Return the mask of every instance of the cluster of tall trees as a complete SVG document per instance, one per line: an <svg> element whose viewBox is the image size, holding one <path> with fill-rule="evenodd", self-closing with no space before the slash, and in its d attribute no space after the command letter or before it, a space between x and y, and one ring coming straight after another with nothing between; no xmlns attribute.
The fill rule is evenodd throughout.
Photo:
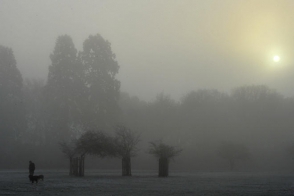
<svg viewBox="0 0 294 196"><path fill-rule="evenodd" d="M82 51L78 53L74 46L72 39L67 35L58 37L53 53L50 56L52 63L49 67L48 81L44 88L46 102L45 109L48 112L46 117L47 123L46 128L51 130L45 132L50 134L45 138L54 137L53 140L60 139L66 140L69 138L77 137L80 131L91 129L94 130L111 128L118 118L119 108L117 103L119 96L120 83L115 77L118 72L119 67L114 55L111 50L110 43L103 39L99 34L95 36L90 36L85 40Z"/></svg>
<svg viewBox="0 0 294 196"><path fill-rule="evenodd" d="M3 157L9 157L13 156L7 151L15 145L9 141L19 141L23 129L26 129L25 112L24 98L22 88L23 90L23 80L21 74L16 65L16 61L12 49L0 45L0 133L1 135L0 140L1 146L0 151L2 158L0 162L4 161Z"/></svg>
<svg viewBox="0 0 294 196"><path fill-rule="evenodd" d="M66 35L59 36L56 41L56 45L50 57L51 63L46 83L37 79L23 81L21 74L16 65L16 61L12 49L0 45L0 116L1 120L0 124L1 138L1 151L8 156L16 156L12 149L9 145L14 146L17 144L25 146L43 146L55 148L58 142L63 140L67 141L78 137L86 130L112 129L113 125L117 122L119 115L119 108L118 103L120 88L120 83L116 78L119 68L119 66L111 49L111 44L100 35L98 34L94 36L90 35L84 42L83 47L83 51L78 52L70 36Z"/></svg>
<svg viewBox="0 0 294 196"><path fill-rule="evenodd" d="M58 37L54 49L50 56L51 62L46 82L37 79L23 80L22 76L18 69L12 49L0 45L0 140L1 144L0 151L3 157L0 161L0 165L22 164L20 160L32 159L40 163L44 158L44 154L51 159L58 160L57 152L60 152L58 142L63 141L71 141L78 138L86 131L90 130L95 131L102 130L108 132L115 131L115 125L119 122L123 122L132 130L138 130L141 134L141 142L139 147L143 149L152 141L160 139L165 143L180 146L185 149L177 166L196 169L225 168L230 164L233 168L237 161L242 162L246 161L250 168L261 168L284 167L291 154L289 149L294 140L293 129L294 99L285 97L269 87L262 85L243 86L234 89L229 93L216 90L203 89L187 93L180 101L176 101L161 92L153 101L147 102L120 91L120 83L116 78L119 66L111 49L111 44L98 34L87 38L84 42L82 51L77 50L70 36L64 35ZM140 165L149 164L146 158L140 158ZM132 153L125 158L126 164ZM126 152L122 151L121 154L122 160ZM234 147L235 151L228 151Z"/></svg>

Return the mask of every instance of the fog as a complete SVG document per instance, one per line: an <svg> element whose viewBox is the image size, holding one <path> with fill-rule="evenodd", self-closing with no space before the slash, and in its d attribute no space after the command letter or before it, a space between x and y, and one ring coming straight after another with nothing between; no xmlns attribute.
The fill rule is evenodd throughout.
<svg viewBox="0 0 294 196"><path fill-rule="evenodd" d="M0 36L0 43L13 49L20 70L25 78L36 77L46 79L50 62L49 55L53 50L56 39L59 35L67 34L71 36L78 50L82 50L82 43L91 34L100 34L112 43L112 49L116 55L120 66L118 77L122 84L121 89L146 100L154 99L157 93L164 92L176 99L180 98L189 91L201 88L212 88L228 91L234 87L246 84L266 84L288 95L294 95L290 85L292 81L293 61L291 57L294 45L292 36L294 32L292 23L294 15L292 11L293 1L215 1L211 0L207 1L128 1L69 1L1 1L0 14L1 29ZM276 53L281 56L281 68L271 68L272 55Z"/></svg>
<svg viewBox="0 0 294 196"><path fill-rule="evenodd" d="M0 46L0 60L10 55L8 48L12 50L16 63L15 75L9 75L5 68L0 70L2 96L0 129L5 137L1 139L3 143L1 150L9 161L2 160L0 164L6 167L19 167L28 159L34 159L44 167L66 167L68 163L60 151L58 143L65 140L77 139L86 130L101 130L113 134L113 126L117 123L123 123L131 129L141 133L140 152L134 160L134 167L141 169L156 168L156 162L146 152L150 141L160 140L168 144L181 147L183 151L171 168L209 171L230 169L227 156L220 152L223 148L246 148L246 153L230 168L240 170L291 170L293 151L291 147L294 140L293 130L294 98L293 100L294 62L292 53L294 49L294 2L285 0L204 0L123 0L50 1L40 0L0 0ZM101 44L108 52L104 53L109 59L100 63L110 68L102 79L112 85L108 90L97 90L97 75L91 63L92 53L95 49L90 43ZM99 165L110 169L120 167L120 162L115 159L97 160L91 156L87 164L89 168ZM62 63L58 59L63 50L60 43L64 43L69 48L66 54L71 59ZM76 72L69 77L72 83L68 85L62 76L68 74L72 68ZM16 84L4 86L8 80L17 81ZM277 63L273 59L275 54L281 58ZM55 157L57 161L49 164L51 157ZM65 65L69 67L59 69L57 65ZM44 152L49 154L46 158L41 156ZM103 68L96 68L98 72ZM0 66L5 64L4 59Z"/></svg>

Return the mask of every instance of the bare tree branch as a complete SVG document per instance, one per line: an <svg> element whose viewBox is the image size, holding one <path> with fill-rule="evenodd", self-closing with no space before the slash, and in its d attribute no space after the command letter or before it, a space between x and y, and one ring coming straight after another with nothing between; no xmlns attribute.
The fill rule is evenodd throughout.
<svg viewBox="0 0 294 196"><path fill-rule="evenodd" d="M125 126L123 125L117 125L116 128L116 133L115 142L119 156L124 157L134 157L137 155L137 151L138 151L137 145L140 141L140 134L137 132L133 131Z"/></svg>
<svg viewBox="0 0 294 196"><path fill-rule="evenodd" d="M174 157L179 155L182 151L183 150L174 146L170 146L163 143L161 142L163 141L158 141L160 142L150 142L149 154L151 154L158 158L165 158L170 159Z"/></svg>

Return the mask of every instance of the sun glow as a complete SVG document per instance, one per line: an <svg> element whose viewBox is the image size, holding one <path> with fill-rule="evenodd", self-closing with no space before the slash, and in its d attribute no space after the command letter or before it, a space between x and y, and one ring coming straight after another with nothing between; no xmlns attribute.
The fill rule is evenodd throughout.
<svg viewBox="0 0 294 196"><path fill-rule="evenodd" d="M275 62L279 62L280 61L280 57L277 55L276 54L273 58L274 63Z"/></svg>

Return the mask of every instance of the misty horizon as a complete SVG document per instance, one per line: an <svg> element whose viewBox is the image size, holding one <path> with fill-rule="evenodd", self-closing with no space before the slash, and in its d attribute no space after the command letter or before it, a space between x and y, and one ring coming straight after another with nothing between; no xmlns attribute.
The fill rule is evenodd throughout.
<svg viewBox="0 0 294 196"><path fill-rule="evenodd" d="M73 0L0 0L0 178L0 195L53 195L219 195L294 195L294 120L294 57L294 0Z"/></svg>
<svg viewBox="0 0 294 196"><path fill-rule="evenodd" d="M217 89L224 92L229 92L234 88L246 85L265 85L276 90L286 96L294 96L291 85L294 71L291 53L294 48L293 40L294 28L290 20L294 15L291 11L294 2L288 1L200 1L134 1L130 0L121 2L115 1L100 1L74 2L65 0L58 3L45 1L1 1L0 12L0 22L2 27L0 34L0 44L11 48L14 52L18 67L24 78L39 78L46 81L51 54L57 37L66 34L71 36L77 49L81 52L83 41L90 35L100 34L109 41L120 67L117 77L121 82L121 91L129 93L146 101L154 100L157 94L162 92L169 95L176 100L180 100L184 95L193 90L204 89ZM279 55L281 59L277 66L272 61L273 55Z"/></svg>

